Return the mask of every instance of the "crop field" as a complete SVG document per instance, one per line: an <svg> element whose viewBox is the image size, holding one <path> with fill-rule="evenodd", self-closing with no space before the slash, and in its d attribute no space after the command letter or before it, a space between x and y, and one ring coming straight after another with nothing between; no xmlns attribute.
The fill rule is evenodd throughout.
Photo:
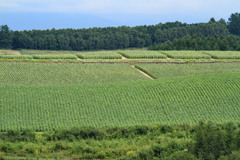
<svg viewBox="0 0 240 160"><path fill-rule="evenodd" d="M34 86L41 85L39 86L48 85L67 85L71 84L92 83L108 82L121 81L127 81L144 80L148 79L143 75L129 65L123 64L55 64L33 63L12 63L2 62L0 65L0 86Z"/></svg>
<svg viewBox="0 0 240 160"><path fill-rule="evenodd" d="M0 55L20 55L20 52L15 50L8 50L0 49Z"/></svg>
<svg viewBox="0 0 240 160"><path fill-rule="evenodd" d="M140 50L138 51L134 50L136 51L132 50L127 50L129 51L119 51L119 53L128 58L133 59L142 59L140 58L145 59L166 59L167 57L167 56L158 51L146 51Z"/></svg>
<svg viewBox="0 0 240 160"><path fill-rule="evenodd" d="M166 54L169 58L178 59L209 59L212 57L208 55L201 51L162 51L162 53Z"/></svg>
<svg viewBox="0 0 240 160"><path fill-rule="evenodd" d="M77 56L76 56L72 54L63 54L55 55L57 54L53 55L33 55L33 59L77 59Z"/></svg>
<svg viewBox="0 0 240 160"><path fill-rule="evenodd" d="M205 53L209 55L213 58L218 59L240 59L240 52L238 51L206 51Z"/></svg>
<svg viewBox="0 0 240 160"><path fill-rule="evenodd" d="M166 78L171 77L184 76L200 74L220 73L240 72L240 63L192 63L188 64L137 64L136 67L141 70L147 73L153 77L156 78Z"/></svg>
<svg viewBox="0 0 240 160"><path fill-rule="evenodd" d="M20 55L40 55L51 54L55 55L54 54L60 55L58 54L75 54L80 52L76 51L67 51L51 50L27 50L26 49L18 51L22 54Z"/></svg>
<svg viewBox="0 0 240 160"><path fill-rule="evenodd" d="M190 76L143 81L129 82L119 82L96 84L84 84L65 86L20 86L16 87L6 86L1 86L0 93L0 127L2 131L9 129L22 129L26 128L41 131L63 128L87 126L96 127L105 127L124 126L141 124L142 125L167 124L192 124L204 119L216 122L228 122L226 121L240 122L239 118L240 110L239 106L240 78L240 73L226 73L224 74L217 74Z"/></svg>
<svg viewBox="0 0 240 160"><path fill-rule="evenodd" d="M122 57L122 55L121 55L116 52L109 51L105 51L103 52L82 52L77 54L78 57L84 59L121 59Z"/></svg>
<svg viewBox="0 0 240 160"><path fill-rule="evenodd" d="M210 60L211 56L198 51L197 52L187 51L173 52L167 51L161 52L128 50L130 51L77 52L48 51L44 55L42 51L36 51L32 54L16 55L0 55L0 59L10 58L14 59L27 58L51 59L57 57L78 59L64 63L52 61L41 62L30 60L21 62L13 60L13 62L2 60L0 64L0 130L5 131L11 129L30 129L38 131L45 131L63 128L82 127L114 127L138 125L173 124L194 124L202 120L210 120L218 123L231 121L236 122L240 122L239 118L240 110L239 91L240 93L240 63L195 63L173 64L167 58L171 54L185 58L200 56L205 61L215 61ZM118 63L119 59L111 60L116 63L108 63L109 54L117 59L124 56L133 61L121 60L125 64ZM85 62L76 58L81 55L86 57L81 57ZM160 63L154 63L161 61L157 58L164 58ZM157 55L157 57L151 57L151 55ZM179 58L179 62L183 61ZM165 60L166 63L161 63ZM132 56L127 57L128 54Z"/></svg>
<svg viewBox="0 0 240 160"><path fill-rule="evenodd" d="M34 58L30 55L0 55L0 59L32 59Z"/></svg>

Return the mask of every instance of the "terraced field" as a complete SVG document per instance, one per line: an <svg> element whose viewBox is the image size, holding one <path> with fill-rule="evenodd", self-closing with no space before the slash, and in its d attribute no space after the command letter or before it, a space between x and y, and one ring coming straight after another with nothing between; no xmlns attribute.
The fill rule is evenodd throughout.
<svg viewBox="0 0 240 160"><path fill-rule="evenodd" d="M202 51L162 51L162 53L166 54L169 58L178 59L210 59L211 57L210 55L206 54Z"/></svg>
<svg viewBox="0 0 240 160"><path fill-rule="evenodd" d="M165 78L172 77L185 76L192 75L207 74L214 73L212 74L219 73L225 73L236 72L240 72L240 63L200 63L180 64L173 64L167 63L169 64L137 64L136 67L152 76L152 77L157 78Z"/></svg>
<svg viewBox="0 0 240 160"><path fill-rule="evenodd" d="M122 57L121 55L116 52L106 51L104 52L82 52L77 54L78 57L84 59L121 59Z"/></svg>
<svg viewBox="0 0 240 160"><path fill-rule="evenodd" d="M195 123L201 120L209 120L217 122L224 122L228 121L239 122L240 106L239 98L240 86L240 73L231 73L229 74L218 74L191 76L175 78L145 81L92 84L64 86L41 86L43 87L34 86L10 87L2 86L0 90L0 127L2 131L9 129L19 129L28 128L39 131L51 130L59 128L79 127L83 126L100 127L126 126L127 125L146 124L150 125L159 124L188 124Z"/></svg>
<svg viewBox="0 0 240 160"><path fill-rule="evenodd" d="M72 61L60 61L56 62L47 59L72 57L77 58L75 52L60 52L50 51L46 55L41 51L30 52L31 51L24 51L28 54L22 55L0 55L4 56L14 57L12 62L3 60L0 64L0 130L5 131L11 129L32 129L38 131L44 131L62 128L81 127L85 126L90 127L113 127L137 125L174 124L189 124L196 123L201 120L209 120L217 122L225 122L229 121L240 122L238 116L240 113L239 105L240 79L240 63L214 63L156 64L159 61L151 61L142 63L140 59L156 58L164 58L168 62L170 56L169 52L151 52L128 51L124 53L120 51L122 55L136 58L135 60L131 61L124 60L125 64L120 64L117 60L112 64L101 60L96 57L96 61L80 61L79 59ZM207 53L181 51L177 53L175 58L206 58L210 60L211 56ZM46 59L46 61L14 61L18 58L26 57ZM152 80L135 68L137 68L141 70L156 79ZM105 53L102 58L108 58L110 52ZM93 55L84 55L92 58L98 54L93 53ZM113 56L121 56L115 51ZM41 55L36 54L41 52Z"/></svg>
<svg viewBox="0 0 240 160"><path fill-rule="evenodd" d="M119 53L128 58L133 59L142 59L140 58L147 59L166 59L167 57L167 56L158 51L140 51L142 50L137 51L133 50L128 50L130 51L118 51Z"/></svg>
<svg viewBox="0 0 240 160"><path fill-rule="evenodd" d="M205 51L204 53L208 54L209 55L213 58L218 59L240 59L240 52L238 51Z"/></svg>
<svg viewBox="0 0 240 160"><path fill-rule="evenodd" d="M51 63L53 64L37 63L12 63L2 62L0 65L0 86L29 86L64 85L76 84L89 83L93 83L123 81L148 80L148 78L143 75L129 65L123 64L57 64Z"/></svg>

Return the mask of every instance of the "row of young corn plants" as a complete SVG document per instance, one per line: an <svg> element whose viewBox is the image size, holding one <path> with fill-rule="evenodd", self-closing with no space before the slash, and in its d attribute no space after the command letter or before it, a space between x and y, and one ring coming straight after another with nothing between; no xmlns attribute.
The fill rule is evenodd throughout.
<svg viewBox="0 0 240 160"><path fill-rule="evenodd" d="M137 125L174 124L193 124L203 120L210 120L216 122L229 122L227 121L239 122L240 106L239 96L240 88L239 84L240 80L240 73L229 73L227 74L217 74L190 76L155 80L128 82L119 82L92 84L52 86L23 86L19 87L3 86L0 89L0 128L2 132L9 129L24 129L28 128L39 131L52 130L64 128L81 127L115 127Z"/></svg>
<svg viewBox="0 0 240 160"><path fill-rule="evenodd" d="M78 57L82 59L121 59L122 57L121 55L116 52L106 51L103 51L99 52L82 52L77 54Z"/></svg>
<svg viewBox="0 0 240 160"><path fill-rule="evenodd" d="M58 54L60 55L54 54L50 54L52 55L49 54L47 55L33 55L33 59L77 59L77 56L72 54Z"/></svg>
<svg viewBox="0 0 240 160"><path fill-rule="evenodd" d="M158 51L150 51L138 50L140 51L134 50L129 50L125 51L121 51L117 52L119 53L125 57L132 59L166 59L167 57L167 56Z"/></svg>

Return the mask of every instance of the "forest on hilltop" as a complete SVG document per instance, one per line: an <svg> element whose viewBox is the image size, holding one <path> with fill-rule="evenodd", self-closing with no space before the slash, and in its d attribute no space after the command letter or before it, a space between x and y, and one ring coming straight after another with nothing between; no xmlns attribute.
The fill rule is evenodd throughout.
<svg viewBox="0 0 240 160"><path fill-rule="evenodd" d="M63 29L55 30L57 29L45 30L13 31L6 25L0 26L0 48L9 49L27 49L50 50L72 50L76 51L95 50L111 50L115 49L138 48L149 47L149 46L168 42L168 43L180 38L188 36L203 37L225 37L229 35L233 35L240 36L240 12L232 14L227 23L223 18L217 21L212 17L209 22L205 23L188 24L179 22L178 21L174 22L161 23L154 25L147 25L132 27L123 26L119 27L114 27L79 29Z"/></svg>

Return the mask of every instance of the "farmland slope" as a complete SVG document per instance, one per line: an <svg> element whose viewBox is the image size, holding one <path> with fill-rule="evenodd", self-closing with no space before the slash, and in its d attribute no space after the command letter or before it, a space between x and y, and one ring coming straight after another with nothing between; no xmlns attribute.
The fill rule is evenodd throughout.
<svg viewBox="0 0 240 160"><path fill-rule="evenodd" d="M217 74L190 76L155 80L128 82L117 82L97 84L86 84L62 86L0 86L0 126L1 130L30 128L39 131L51 130L61 128L88 126L93 127L106 127L134 125L141 124L141 125L168 124L188 124L195 123L201 120L209 120L217 122L224 122L228 121L239 122L240 106L239 98L240 88L240 73L229 73L227 74Z"/></svg>

